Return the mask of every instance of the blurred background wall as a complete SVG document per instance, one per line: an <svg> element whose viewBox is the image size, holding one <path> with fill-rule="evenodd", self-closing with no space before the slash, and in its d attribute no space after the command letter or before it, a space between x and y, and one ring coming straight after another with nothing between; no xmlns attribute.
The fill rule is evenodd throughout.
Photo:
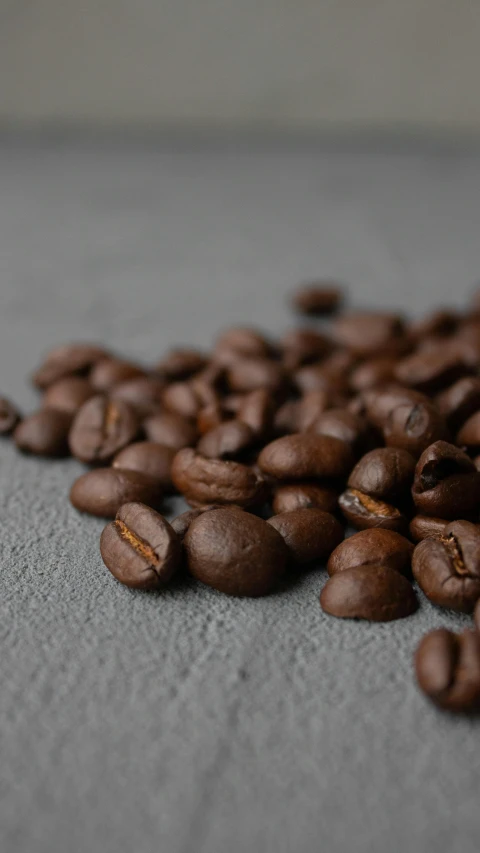
<svg viewBox="0 0 480 853"><path fill-rule="evenodd" d="M0 122L182 123L187 122L319 127L437 129L480 132L480 3L475 0L81 0L0 0Z"/></svg>

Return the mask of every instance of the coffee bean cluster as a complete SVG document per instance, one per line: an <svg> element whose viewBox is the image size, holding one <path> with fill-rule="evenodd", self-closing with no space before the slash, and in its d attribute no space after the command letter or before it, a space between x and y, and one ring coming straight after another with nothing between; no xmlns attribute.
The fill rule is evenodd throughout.
<svg viewBox="0 0 480 853"><path fill-rule="evenodd" d="M418 609L414 582L435 605L471 614L475 611L476 628L457 635L441 628L424 637L414 658L418 684L436 705L451 711L480 711L480 296L464 311L438 310L416 323L394 312L341 311L344 293L333 281L299 286L292 298L294 311L309 318L276 341L252 327L236 327L220 333L209 354L190 348L172 349L160 362L147 368L92 344L72 344L53 349L32 376L43 398L39 410L24 419L10 401L0 398L0 434L11 435L20 451L50 457L73 456L89 468L72 486L70 500L78 511L111 519L101 536L100 549L104 563L118 581L134 589L161 590L181 571L227 595L262 596L284 586L301 571L326 563L329 576L319 599L324 612L335 617L387 621L408 617ZM180 493L191 508L169 523L160 512L165 495ZM345 540L346 524L358 531Z"/></svg>

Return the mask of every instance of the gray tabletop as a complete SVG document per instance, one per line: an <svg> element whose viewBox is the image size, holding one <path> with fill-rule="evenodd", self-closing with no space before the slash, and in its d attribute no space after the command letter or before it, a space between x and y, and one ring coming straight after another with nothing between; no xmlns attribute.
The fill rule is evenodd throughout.
<svg viewBox="0 0 480 853"><path fill-rule="evenodd" d="M292 590L260 600L235 600L193 583L158 595L135 594L115 582L102 565L97 547L102 521L79 516L67 502L68 488L82 467L72 461L52 463L18 456L8 442L0 445L1 567L0 580L2 785L1 846L3 853L265 853L445 851L479 851L480 724L440 715L416 692L410 658L420 635L433 626L460 627L470 621L422 602L418 615L385 626L341 621L323 615L317 601L326 574L307 574ZM0 142L0 389L27 409L36 404L26 378L44 350L68 339L97 339L135 357L155 360L174 342L208 346L219 327L235 323L259 324L275 334L288 326L285 293L299 278L330 274L350 282L353 303L424 310L431 301L462 304L480 269L480 157L474 154L359 150L305 143L189 142L171 139L160 143L29 142L10 138Z"/></svg>

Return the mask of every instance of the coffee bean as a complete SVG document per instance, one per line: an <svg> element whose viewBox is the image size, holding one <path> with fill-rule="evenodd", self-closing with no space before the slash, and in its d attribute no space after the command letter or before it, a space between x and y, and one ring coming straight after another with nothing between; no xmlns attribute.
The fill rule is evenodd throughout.
<svg viewBox="0 0 480 853"><path fill-rule="evenodd" d="M402 533L407 531L408 524L406 518L395 506L371 497L356 489L349 488L339 496L339 506L347 521L354 527L360 530L377 527L396 531Z"/></svg>
<svg viewBox="0 0 480 853"><path fill-rule="evenodd" d="M334 405L334 397L331 392L324 390L313 390L305 393L302 397L296 404L296 408L295 419L296 427L292 432L305 432L310 430L318 421L327 410L331 409Z"/></svg>
<svg viewBox="0 0 480 853"><path fill-rule="evenodd" d="M329 513L335 512L338 508L338 492L332 488L311 483L292 483L279 486L275 489L272 507L274 513L276 514L293 511L302 508L316 508Z"/></svg>
<svg viewBox="0 0 480 853"><path fill-rule="evenodd" d="M396 384L391 384L378 388L367 389L362 395L363 406L365 415L371 424L379 429L384 429L388 422L393 412L398 406L403 405L427 404L431 406L431 401L423 394L412 389L408 389Z"/></svg>
<svg viewBox="0 0 480 853"><path fill-rule="evenodd" d="M467 419L457 434L456 439L457 444L467 448L472 452L477 452L480 448L480 412L479 410Z"/></svg>
<svg viewBox="0 0 480 853"><path fill-rule="evenodd" d="M353 455L350 446L339 439L329 436L307 433L284 436L270 443L262 450L258 458L258 465L264 473L282 480L300 480L320 478L341 478L346 476L353 466Z"/></svg>
<svg viewBox="0 0 480 853"><path fill-rule="evenodd" d="M462 612L471 613L480 595L480 527L467 521L456 521L445 525L443 535L437 538L425 539L415 546L412 563L414 576L425 595L435 604Z"/></svg>
<svg viewBox="0 0 480 853"><path fill-rule="evenodd" d="M392 530L376 528L361 531L346 539L335 548L328 561L327 569L330 576L343 571L363 565L386 566L405 575L410 574L413 545L402 535Z"/></svg>
<svg viewBox="0 0 480 853"><path fill-rule="evenodd" d="M40 367L33 375L32 381L38 388L43 389L63 378L73 374L84 375L98 361L107 357L107 353L103 348L90 344L72 344L58 347L50 352Z"/></svg>
<svg viewBox="0 0 480 853"><path fill-rule="evenodd" d="M266 496L265 482L250 468L237 462L217 459L207 459L188 447L177 452L172 465L171 474L173 483L178 490L192 506L215 503L228 504L234 503L240 506L254 506L262 503Z"/></svg>
<svg viewBox="0 0 480 853"><path fill-rule="evenodd" d="M206 356L198 350L186 348L174 348L168 352L164 358L157 364L155 371L161 376L166 378L170 381L175 381L189 378L204 369L208 363Z"/></svg>
<svg viewBox="0 0 480 853"><path fill-rule="evenodd" d="M257 357L269 356L272 352L272 348L270 343L262 333L252 328L242 327L234 327L225 331L217 338L213 352L213 357L214 361L227 364L231 364L240 356L248 356Z"/></svg>
<svg viewBox="0 0 480 853"><path fill-rule="evenodd" d="M227 508L203 513L191 523L184 539L188 568L193 577L214 588L229 595L256 597L265 595L273 591L283 576L288 557L288 550L281 536L271 525L251 514Z"/></svg>
<svg viewBox="0 0 480 853"><path fill-rule="evenodd" d="M294 370L301 366L322 359L332 348L332 343L325 335L312 329L304 328L302 329L291 329L283 336L280 342L282 353L282 360L284 365L287 370Z"/></svg>
<svg viewBox="0 0 480 853"><path fill-rule="evenodd" d="M420 341L430 337L439 338L444 338L453 334L457 327L460 319L457 313L451 309L439 309L430 313L425 317L420 320L410 324L408 330L409 335L415 340Z"/></svg>
<svg viewBox="0 0 480 853"><path fill-rule="evenodd" d="M413 499L420 514L449 519L467 518L478 511L480 496L480 474L474 464L462 450L446 442L438 441L426 449L417 463L412 491Z"/></svg>
<svg viewBox="0 0 480 853"><path fill-rule="evenodd" d="M397 361L394 357L388 356L382 356L367 360L354 369L350 376L350 386L353 391L360 392L390 382L394 379L394 372Z"/></svg>
<svg viewBox="0 0 480 853"><path fill-rule="evenodd" d="M199 410L196 420L196 424L199 435L204 435L229 420L229 416L219 399L215 402Z"/></svg>
<svg viewBox="0 0 480 853"><path fill-rule="evenodd" d="M383 355L400 353L408 349L408 341L405 334L405 327L402 318L396 314L368 312L353 312L342 315L334 322L332 330L335 341L340 345L345 347L359 356L367 356L376 355L380 350Z"/></svg>
<svg viewBox="0 0 480 853"><path fill-rule="evenodd" d="M162 496L161 486L152 478L139 472L110 467L94 469L80 476L73 485L70 494L70 501L77 510L96 516L112 519L123 504L133 502L139 502L154 507L159 507Z"/></svg>
<svg viewBox="0 0 480 853"><path fill-rule="evenodd" d="M86 463L100 463L108 461L120 450L135 439L139 428L137 416L134 409L122 401L111 401L99 394L86 402L77 413L74 420L70 431L69 442L71 453L78 459Z"/></svg>
<svg viewBox="0 0 480 853"><path fill-rule="evenodd" d="M342 287L333 282L323 281L305 283L297 287L292 298L292 304L295 310L301 314L319 316L335 312L340 306L343 300L343 292Z"/></svg>
<svg viewBox="0 0 480 853"><path fill-rule="evenodd" d="M57 409L73 415L78 411L81 406L95 394L94 390L87 379L73 375L59 380L53 384L49 385L43 397L42 403L43 407Z"/></svg>
<svg viewBox="0 0 480 853"><path fill-rule="evenodd" d="M271 359L252 357L243 357L234 362L229 368L227 374L228 387L235 392L246 393L262 388L277 396L282 394L286 387L287 377L282 365Z"/></svg>
<svg viewBox="0 0 480 853"><path fill-rule="evenodd" d="M423 515L416 515L411 521L409 527L410 535L414 542L419 542L427 538L440 538L443 534L446 522L445 519L436 518Z"/></svg>
<svg viewBox="0 0 480 853"><path fill-rule="evenodd" d="M403 384L427 393L435 393L447 387L470 372L462 359L457 352L450 350L441 343L433 349L427 352L414 353L398 362L395 371L395 378Z"/></svg>
<svg viewBox="0 0 480 853"><path fill-rule="evenodd" d="M273 430L276 435L281 435L294 433L299 431L299 402L295 400L289 400L278 408L274 418Z"/></svg>
<svg viewBox="0 0 480 853"><path fill-rule="evenodd" d="M221 424L205 434L198 443L197 448L198 453L208 458L219 459L235 459L247 449L251 447L255 440L255 435L248 425L239 420L232 420Z"/></svg>
<svg viewBox="0 0 480 853"><path fill-rule="evenodd" d="M296 564L301 565L326 559L342 540L344 536L343 528L337 519L331 514L315 508L302 508L278 514L269 519L268 523L280 533L289 551L291 561Z"/></svg>
<svg viewBox="0 0 480 853"><path fill-rule="evenodd" d="M293 376L293 380L296 387L301 394L305 394L312 391L324 391L329 394L346 395L349 389L348 376L344 373L338 374L329 372L325 360L318 364L308 364L294 371Z"/></svg>
<svg viewBox="0 0 480 853"><path fill-rule="evenodd" d="M164 381L160 378L148 376L141 376L136 378L127 380L114 386L110 394L111 400L120 400L127 403L135 409L139 416L143 418L160 410L162 407L161 403L165 385Z"/></svg>
<svg viewBox="0 0 480 853"><path fill-rule="evenodd" d="M96 362L91 371L89 377L90 382L93 388L98 392L110 392L115 386L128 380L144 376L146 372L141 367L128 361L108 357Z"/></svg>
<svg viewBox="0 0 480 853"><path fill-rule="evenodd" d="M71 415L65 412L53 409L42 409L27 417L16 427L13 436L16 446L25 453L41 456L52 457L63 457L68 455L68 436L71 423Z"/></svg>
<svg viewBox="0 0 480 853"><path fill-rule="evenodd" d="M238 420L248 425L258 439L268 437L272 431L276 405L274 398L269 391L262 389L257 389L245 395L240 404L237 411Z"/></svg>
<svg viewBox="0 0 480 853"><path fill-rule="evenodd" d="M309 431L319 435L329 435L340 439L350 445L354 454L357 456L369 449L372 445L372 435L371 430L367 422L359 415L354 414L345 408L331 408L320 415L311 425Z"/></svg>
<svg viewBox="0 0 480 853"><path fill-rule="evenodd" d="M440 393L435 400L436 406L446 421L448 428L454 432L456 432L468 418L480 409L480 378L471 376L460 379L448 388Z"/></svg>
<svg viewBox="0 0 480 853"><path fill-rule="evenodd" d="M163 404L167 410L187 418L196 419L198 414L204 406L204 402L194 388L191 382L183 381L185 382L175 382L168 386L163 393L162 398Z"/></svg>
<svg viewBox="0 0 480 853"><path fill-rule="evenodd" d="M113 467L125 470L137 471L147 475L159 483L161 487L167 491L172 490L171 469L173 459L176 453L176 449L154 442L143 441L128 445L116 455L112 463Z"/></svg>
<svg viewBox="0 0 480 853"><path fill-rule="evenodd" d="M142 426L148 440L174 448L178 450L186 447L195 445L198 437L196 428L191 421L179 415L168 412L152 415L145 419Z"/></svg>
<svg viewBox="0 0 480 853"><path fill-rule="evenodd" d="M136 502L124 504L118 511L115 520L107 525L101 536L100 550L103 561L115 578L123 584L134 589L155 590L166 586L173 576L181 561L181 543L172 527L162 515L144 504Z"/></svg>
<svg viewBox="0 0 480 853"><path fill-rule="evenodd" d="M325 612L340 618L355 618L385 622L407 617L415 612L418 606L416 596L408 580L397 571L387 566L368 564L338 572L327 581L320 596L320 603Z"/></svg>
<svg viewBox="0 0 480 853"><path fill-rule="evenodd" d="M372 497L390 503L403 502L409 498L415 472L416 461L408 451L399 448L387 447L375 449L364 455L352 470L348 480L348 486Z"/></svg>
<svg viewBox="0 0 480 853"><path fill-rule="evenodd" d="M415 655L415 666L417 681L421 689L436 706L452 712L466 712L477 711L480 707L480 634L474 631L467 630L457 635L443 627L430 632L421 640Z"/></svg>
<svg viewBox="0 0 480 853"><path fill-rule="evenodd" d="M212 504L193 509L189 509L175 518L172 522L172 526L182 543L191 523L203 513L219 509L224 509L225 505L216 504ZM236 509L243 512L242 508L232 504L233 505L228 505L228 509L232 510Z"/></svg>
<svg viewBox="0 0 480 853"><path fill-rule="evenodd" d="M425 402L423 403L408 403L398 405L390 414L384 427L383 433L386 445L405 449L417 459L425 449L438 440L448 441L449 435L444 420L433 404Z"/></svg>
<svg viewBox="0 0 480 853"><path fill-rule="evenodd" d="M7 399L3 397L0 397L0 436L10 435L18 425L21 419L20 413L14 405Z"/></svg>

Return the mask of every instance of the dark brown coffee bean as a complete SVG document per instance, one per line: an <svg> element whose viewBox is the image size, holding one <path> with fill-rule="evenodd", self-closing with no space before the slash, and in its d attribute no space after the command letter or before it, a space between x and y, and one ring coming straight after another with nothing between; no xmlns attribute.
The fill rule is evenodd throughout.
<svg viewBox="0 0 480 853"><path fill-rule="evenodd" d="M107 525L100 538L100 550L103 562L117 580L130 588L146 590L156 590L166 586L172 578L181 561L181 543L172 527L164 517L146 505L137 502L124 504L117 512L115 520Z"/></svg>
<svg viewBox="0 0 480 853"><path fill-rule="evenodd" d="M97 392L109 392L117 385L126 381L144 376L146 371L139 366L130 362L112 358L106 358L96 362L90 373L89 378L91 384Z"/></svg>
<svg viewBox="0 0 480 853"><path fill-rule="evenodd" d="M77 413L72 424L69 437L70 450L77 459L86 463L101 463L111 460L116 453L135 439L139 428L137 416L134 409L122 401L111 401L99 394L86 402Z"/></svg>
<svg viewBox="0 0 480 853"><path fill-rule="evenodd" d="M287 377L282 365L270 359L262 358L249 358L243 357L234 362L227 371L227 379L229 387L234 392L246 393L262 388L275 395L281 394L285 389Z"/></svg>
<svg viewBox="0 0 480 853"><path fill-rule="evenodd" d="M299 401L293 400L289 400L278 408L277 412L275 414L273 428L275 434L280 435L295 433L299 431Z"/></svg>
<svg viewBox="0 0 480 853"><path fill-rule="evenodd" d="M204 434L198 443L197 448L198 453L208 458L219 459L232 459L236 458L246 450L251 447L255 440L255 435L248 425L239 420L232 420L221 424L210 431Z"/></svg>
<svg viewBox="0 0 480 853"><path fill-rule="evenodd" d="M68 413L74 415L83 404L93 396L95 392L87 379L73 375L59 380L48 387L43 397L42 404L44 408L54 408Z"/></svg>
<svg viewBox="0 0 480 853"><path fill-rule="evenodd" d="M7 399L3 397L0 397L0 436L10 435L18 425L21 419L20 413L14 405Z"/></svg>
<svg viewBox="0 0 480 853"><path fill-rule="evenodd" d="M174 448L178 450L186 447L195 445L198 437L196 428L191 421L179 415L169 412L165 412L152 415L145 419L143 423L143 429L148 440Z"/></svg>
<svg viewBox="0 0 480 853"><path fill-rule="evenodd" d="M70 501L77 510L96 516L107 518L113 518L124 503L139 502L154 507L159 507L162 496L162 492L158 482L146 475L136 471L119 469L111 467L94 469L84 474L74 482L70 494Z"/></svg>
<svg viewBox="0 0 480 853"><path fill-rule="evenodd" d="M467 521L455 521L445 525L443 535L437 538L425 539L415 547L412 564L414 576L425 595L435 604L462 612L471 613L480 595L480 527Z"/></svg>
<svg viewBox="0 0 480 853"><path fill-rule="evenodd" d="M162 398L163 404L167 410L187 418L196 419L198 414L205 405L205 404L193 386L191 382L183 381L185 382L175 382L168 386L163 393Z"/></svg>
<svg viewBox="0 0 480 853"><path fill-rule="evenodd" d="M345 408L331 408L326 411L317 418L309 427L309 431L319 435L329 435L340 439L350 445L354 454L357 456L369 449L372 445L372 433L369 424L359 415L354 414Z"/></svg>
<svg viewBox="0 0 480 853"><path fill-rule="evenodd" d="M322 560L329 556L334 548L343 540L344 534L343 528L337 519L331 514L315 508L302 508L278 514L267 520L281 535L289 551L291 562L300 565Z"/></svg>
<svg viewBox="0 0 480 853"><path fill-rule="evenodd" d="M32 377L34 385L42 389L67 376L75 374L86 374L93 365L108 355L103 348L90 344L71 344L61 346L51 351L42 364Z"/></svg>
<svg viewBox="0 0 480 853"><path fill-rule="evenodd" d="M335 512L338 508L338 492L331 488L312 483L293 483L282 485L275 489L272 507L274 513L276 514L293 511L302 508L317 508L329 513Z"/></svg>
<svg viewBox="0 0 480 853"><path fill-rule="evenodd" d="M63 457L69 455L68 436L71 423L71 415L65 412L54 409L43 409L22 420L14 431L13 437L16 445L21 451L34 455L50 457Z"/></svg>
<svg viewBox="0 0 480 853"><path fill-rule="evenodd" d="M423 637L416 651L415 658L416 677L420 688L434 704L443 709L453 712L468 712L477 711L480 707L480 633L466 629L460 636L443 628L432 631Z"/></svg>
<svg viewBox="0 0 480 853"><path fill-rule="evenodd" d="M394 372L397 361L394 357L385 356L381 357L372 358L364 362L354 369L350 377L350 386L353 391L360 392L386 383L390 383L394 378Z"/></svg>
<svg viewBox="0 0 480 853"><path fill-rule="evenodd" d="M349 389L348 376L344 372L338 375L330 373L324 360L323 362L312 364L308 364L296 370L293 374L293 380L296 387L301 394L306 394L312 391L323 391L329 394L346 395Z"/></svg>
<svg viewBox="0 0 480 853"><path fill-rule="evenodd" d="M409 452L400 448L388 447L373 450L363 456L352 471L348 480L348 486L372 497L390 503L404 502L409 497L415 472L416 461Z"/></svg>
<svg viewBox="0 0 480 853"><path fill-rule="evenodd" d="M462 450L446 442L438 441L427 448L421 456L417 464L412 492L413 499L420 514L449 519L467 518L477 512L480 499L480 474L472 461Z"/></svg>
<svg viewBox="0 0 480 853"><path fill-rule="evenodd" d="M341 478L346 476L353 466L353 455L350 446L339 439L329 436L307 433L284 436L270 443L262 450L258 458L258 464L262 472L280 480L300 480L320 478Z"/></svg>
<svg viewBox="0 0 480 853"><path fill-rule="evenodd" d="M226 508L203 513L191 523L184 539L184 544L189 572L198 580L220 591L230 595L256 597L265 595L273 591L281 579L288 559L288 550L281 536L273 527L254 515Z"/></svg>
<svg viewBox="0 0 480 853"><path fill-rule="evenodd" d="M183 542L185 536L192 522L202 514L209 511L220 509L225 509L224 505L214 504L188 510L175 518L172 522L172 526L180 540ZM243 509L235 505L229 505L227 509L243 511Z"/></svg>
<svg viewBox="0 0 480 853"><path fill-rule="evenodd" d="M390 384L377 388L367 389L362 395L364 410L366 416L372 425L382 430L387 423L392 413L398 406L408 404L421 404L425 403L430 404L431 401L423 394L412 389L405 388L397 384Z"/></svg>
<svg viewBox="0 0 480 853"><path fill-rule="evenodd" d="M452 309L437 309L422 319L409 325L408 332L413 339L420 341L430 337L439 338L444 338L453 334L458 326L459 320L458 314Z"/></svg>
<svg viewBox="0 0 480 853"><path fill-rule="evenodd" d="M207 406L202 408L198 413L196 421L197 428L199 435L204 435L229 420L230 416L226 411L219 399L216 402L212 403Z"/></svg>
<svg viewBox="0 0 480 853"><path fill-rule="evenodd" d="M162 408L161 402L163 393L165 388L165 384L163 380L157 377L145 376L141 376L136 378L125 381L115 385L110 394L111 399L116 400L121 400L134 407L140 417L145 417L158 411Z"/></svg>
<svg viewBox="0 0 480 853"><path fill-rule="evenodd" d="M276 404L272 395L266 389L257 389L245 395L237 411L237 419L248 425L257 438L265 438L271 434L273 427L273 422L276 408Z"/></svg>
<svg viewBox="0 0 480 853"><path fill-rule="evenodd" d="M309 282L299 285L294 292L292 298L292 305L295 310L301 314L319 316L327 314L331 314L339 308L343 300L343 291L342 287L334 282L327 281L319 281Z"/></svg>
<svg viewBox="0 0 480 853"><path fill-rule="evenodd" d="M407 617L415 612L418 606L417 600L412 587L406 578L397 571L387 566L368 564L338 572L327 581L320 596L320 603L325 612L340 618L354 618L385 622Z"/></svg>
<svg viewBox="0 0 480 853"><path fill-rule="evenodd" d="M395 370L395 378L403 384L414 388L425 393L435 393L448 386L467 374L469 370L458 353L440 344L430 351L415 353L399 361Z"/></svg>
<svg viewBox="0 0 480 853"><path fill-rule="evenodd" d="M378 565L387 566L405 575L410 574L413 545L402 535L392 530L375 528L360 531L339 544L328 560L327 569L330 576L343 571L362 565Z"/></svg>
<svg viewBox="0 0 480 853"><path fill-rule="evenodd" d="M206 367L208 363L206 356L198 350L187 348L174 348L168 352L164 358L156 365L155 372L171 381L174 381L186 379L198 373Z"/></svg>
<svg viewBox="0 0 480 853"><path fill-rule="evenodd" d="M294 370L303 365L319 360L332 350L332 343L325 335L312 329L303 328L289 330L282 338L280 342L282 353L282 361L287 370Z"/></svg>
<svg viewBox="0 0 480 853"><path fill-rule="evenodd" d="M480 378L469 376L461 379L442 392L436 397L435 402L438 409L444 418L450 430L456 432L468 418L480 409Z"/></svg>
<svg viewBox="0 0 480 853"><path fill-rule="evenodd" d="M401 404L394 408L386 422L383 433L386 445L405 449L417 459L423 451L432 444L440 440L446 441L450 438L444 420L434 405L428 402L422 403L411 403Z"/></svg>
<svg viewBox="0 0 480 853"><path fill-rule="evenodd" d="M457 434L456 439L457 444L467 448L472 452L478 452L480 445L480 411L477 411L476 413L470 416L463 425Z"/></svg>
<svg viewBox="0 0 480 853"><path fill-rule="evenodd" d="M314 390L306 392L296 404L296 413L295 415L297 428L293 432L306 432L313 426L326 411L334 406L334 397L331 392L324 390Z"/></svg>
<svg viewBox="0 0 480 853"><path fill-rule="evenodd" d="M225 331L217 338L213 353L213 357L214 361L230 365L240 357L264 357L269 356L272 352L272 348L270 343L262 333L252 328L242 327L234 327Z"/></svg>
<svg viewBox="0 0 480 853"><path fill-rule="evenodd" d="M144 441L131 444L119 452L115 457L112 463L113 467L128 470L138 471L147 475L156 481L167 491L172 489L171 470L173 459L177 451L173 448L153 442Z"/></svg>
<svg viewBox="0 0 480 853"><path fill-rule="evenodd" d="M237 462L217 459L207 459L188 447L177 453L173 461L171 473L173 483L180 493L183 494L188 503L194 506L213 503L228 504L234 503L240 506L251 506L261 503L265 498L265 483L251 468Z"/></svg>
<svg viewBox="0 0 480 853"><path fill-rule="evenodd" d="M438 538L442 536L445 528L446 521L443 519L422 515L416 515L411 521L409 527L410 536L416 543L428 538Z"/></svg>
<svg viewBox="0 0 480 853"><path fill-rule="evenodd" d="M388 313L362 312L351 312L343 315L336 319L332 328L334 338L339 345L345 347L359 356L375 356L380 351L383 355L400 353L405 350L408 345L405 333L405 328L402 318L397 315Z"/></svg>
<svg viewBox="0 0 480 853"><path fill-rule="evenodd" d="M349 488L339 496L339 505L342 512L349 523L358 530L363 530L369 528L383 528L403 533L407 532L408 524L406 518L395 506L371 497L356 489Z"/></svg>

